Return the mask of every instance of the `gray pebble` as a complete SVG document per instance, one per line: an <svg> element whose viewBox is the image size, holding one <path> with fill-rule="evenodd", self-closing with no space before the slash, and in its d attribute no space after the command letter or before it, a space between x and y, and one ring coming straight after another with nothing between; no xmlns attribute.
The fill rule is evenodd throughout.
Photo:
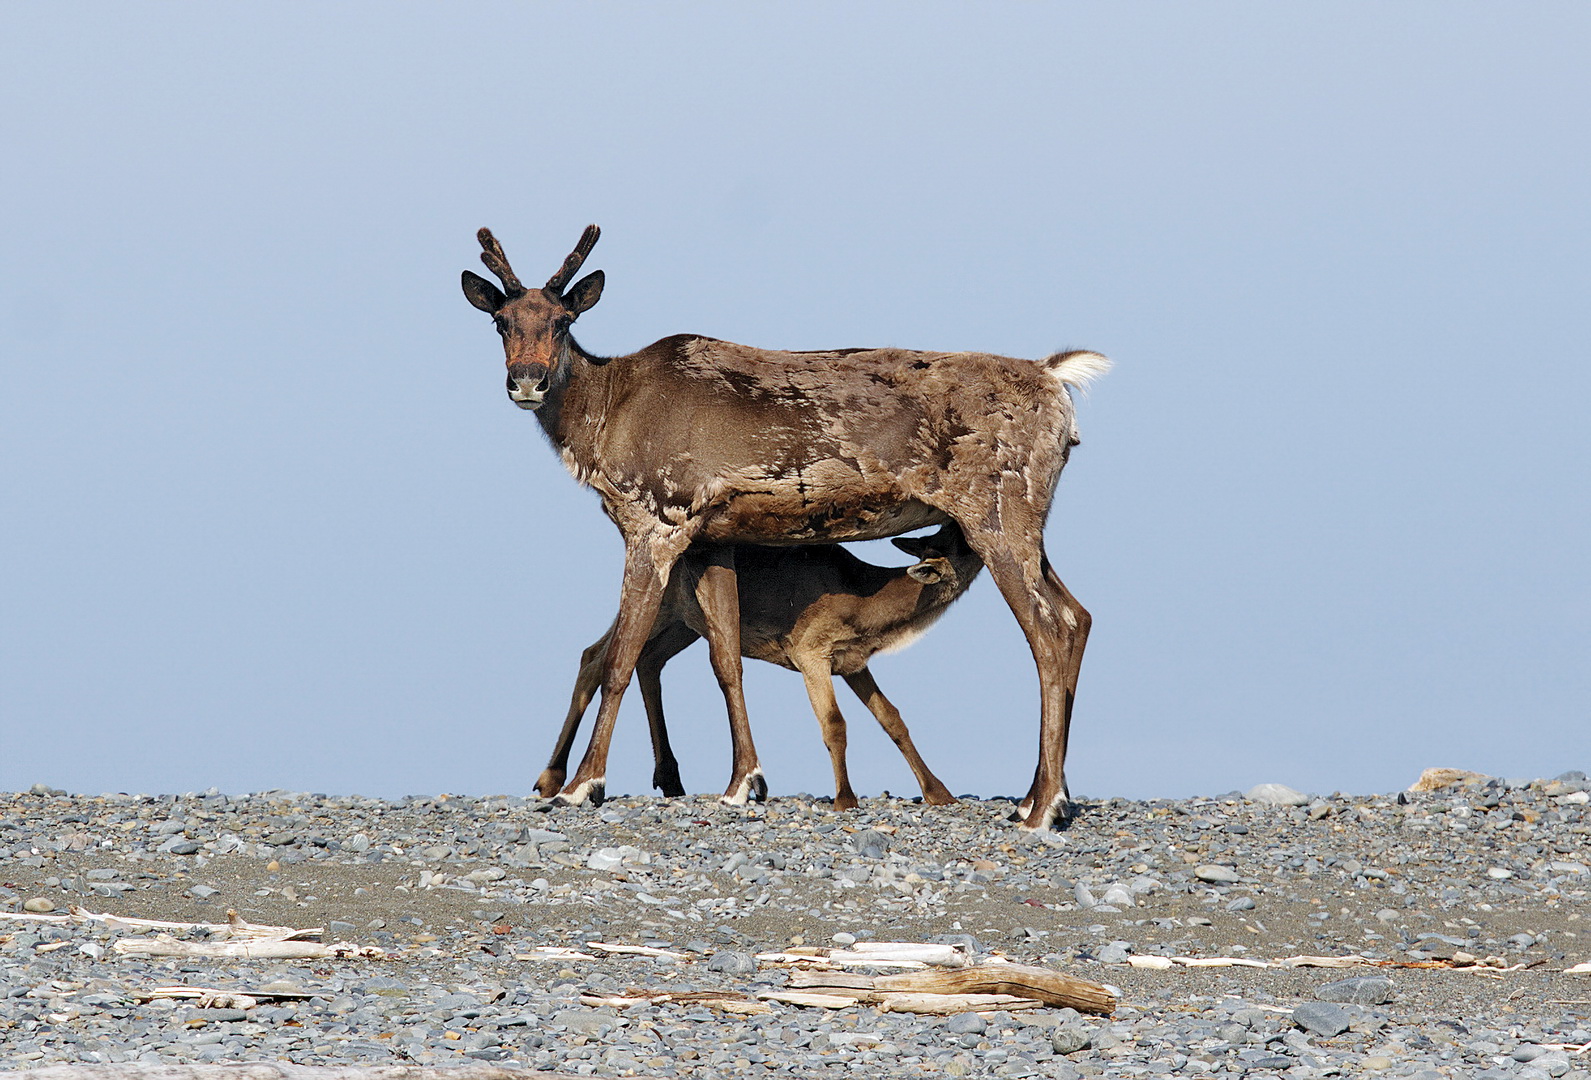
<svg viewBox="0 0 1591 1080"><path fill-rule="evenodd" d="M1348 1030L1352 1022L1348 1011L1328 1001L1303 1002L1294 1008L1292 1019L1295 1024L1312 1034L1328 1037L1332 1037Z"/></svg>
<svg viewBox="0 0 1591 1080"><path fill-rule="evenodd" d="M983 1017L974 1012L963 1012L951 1016L945 1025L946 1030L954 1034L982 1033L987 1029L987 1023Z"/></svg>
<svg viewBox="0 0 1591 1080"><path fill-rule="evenodd" d="M707 969L710 971L741 975L756 973L758 964L753 955L743 952L722 950L713 953L707 964Z"/></svg>
<svg viewBox="0 0 1591 1080"><path fill-rule="evenodd" d="M1051 1034L1050 1040L1053 1051L1058 1054L1071 1054L1089 1048L1093 1041L1089 1031L1080 1026L1067 1025L1056 1028Z"/></svg>

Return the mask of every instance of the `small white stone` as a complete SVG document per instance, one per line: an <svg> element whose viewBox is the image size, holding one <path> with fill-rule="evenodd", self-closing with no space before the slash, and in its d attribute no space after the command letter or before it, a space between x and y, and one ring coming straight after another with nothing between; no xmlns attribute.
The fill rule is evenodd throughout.
<svg viewBox="0 0 1591 1080"><path fill-rule="evenodd" d="M1488 877L1498 880L1504 880L1514 876L1513 871L1503 867L1491 867L1486 872Z"/></svg>
<svg viewBox="0 0 1591 1080"><path fill-rule="evenodd" d="M1263 783L1251 788L1245 796L1249 801L1278 806L1305 806L1311 802L1310 797L1285 785L1274 783Z"/></svg>

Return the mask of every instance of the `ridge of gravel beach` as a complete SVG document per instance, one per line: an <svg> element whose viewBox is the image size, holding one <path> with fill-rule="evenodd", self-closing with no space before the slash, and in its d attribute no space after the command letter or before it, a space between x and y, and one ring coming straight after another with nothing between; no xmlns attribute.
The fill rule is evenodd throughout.
<svg viewBox="0 0 1591 1080"><path fill-rule="evenodd" d="M1591 959L1591 782L1572 771L1550 780L1484 780L1431 794L1302 796L1274 786L1203 799L1086 801L1066 831L1028 835L1009 822L1010 801L968 799L949 808L879 797L846 814L804 795L733 809L710 797L614 799L600 807L553 808L535 798L442 796L393 800L294 793L78 796L47 788L0 796L0 1063L17 1070L67 1063L289 1061L300 1064L497 1063L595 1076L905 1076L1180 1077L1219 1076L1590 1077L1591 976L1565 970ZM1117 1012L1104 1020L1053 1009L944 1017L775 1005L769 1015L735 1016L691 1003L586 1008L578 997L636 989L755 992L784 986L786 971L754 957L793 945L830 945L837 940L942 942L1053 968L1120 989ZM219 923L230 908L252 923L327 928L325 938L386 949L386 960L254 960L121 956L115 943L140 931L4 917L71 907L131 917ZM1133 956L1258 958L1353 954L1397 964L1474 956L1514 969L1136 967ZM309 995L243 1010L141 999L152 988L179 984L242 992L269 986ZM536 946L582 947L591 941L655 945L685 957L527 960Z"/></svg>

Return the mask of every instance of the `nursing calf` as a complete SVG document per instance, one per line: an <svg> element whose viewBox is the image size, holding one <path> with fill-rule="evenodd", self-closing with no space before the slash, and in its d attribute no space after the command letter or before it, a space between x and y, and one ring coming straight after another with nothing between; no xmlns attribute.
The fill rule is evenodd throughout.
<svg viewBox="0 0 1591 1080"><path fill-rule="evenodd" d="M927 537L894 539L894 544L920 561L904 568L883 568L857 558L837 544L779 548L738 545L736 551L740 654L801 672L830 755L835 777L835 809L852 809L858 804L846 768L847 727L834 696L832 676L841 676L880 723L906 759L928 804L947 804L955 799L921 758L897 709L878 687L867 665L877 653L902 649L927 630L970 585L983 567L956 526L947 525ZM635 668L651 731L655 763L653 784L670 797L683 794L678 765L670 747L661 698L660 672L669 659L707 633L706 618L696 598L696 586L710 559L694 548L676 564L658 615ZM599 686L613 631L585 649L569 710L552 757L536 786L543 796L555 796L564 784L570 750L584 713ZM767 790L759 768L751 787L759 796Z"/></svg>

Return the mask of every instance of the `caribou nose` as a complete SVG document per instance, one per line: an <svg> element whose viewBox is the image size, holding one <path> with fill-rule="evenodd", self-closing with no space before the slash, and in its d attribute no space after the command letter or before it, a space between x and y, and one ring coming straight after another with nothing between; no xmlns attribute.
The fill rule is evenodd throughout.
<svg viewBox="0 0 1591 1080"><path fill-rule="evenodd" d="M550 373L544 372L540 378L516 377L512 372L507 376L506 388L511 399L522 408L533 409L541 403L547 391Z"/></svg>

